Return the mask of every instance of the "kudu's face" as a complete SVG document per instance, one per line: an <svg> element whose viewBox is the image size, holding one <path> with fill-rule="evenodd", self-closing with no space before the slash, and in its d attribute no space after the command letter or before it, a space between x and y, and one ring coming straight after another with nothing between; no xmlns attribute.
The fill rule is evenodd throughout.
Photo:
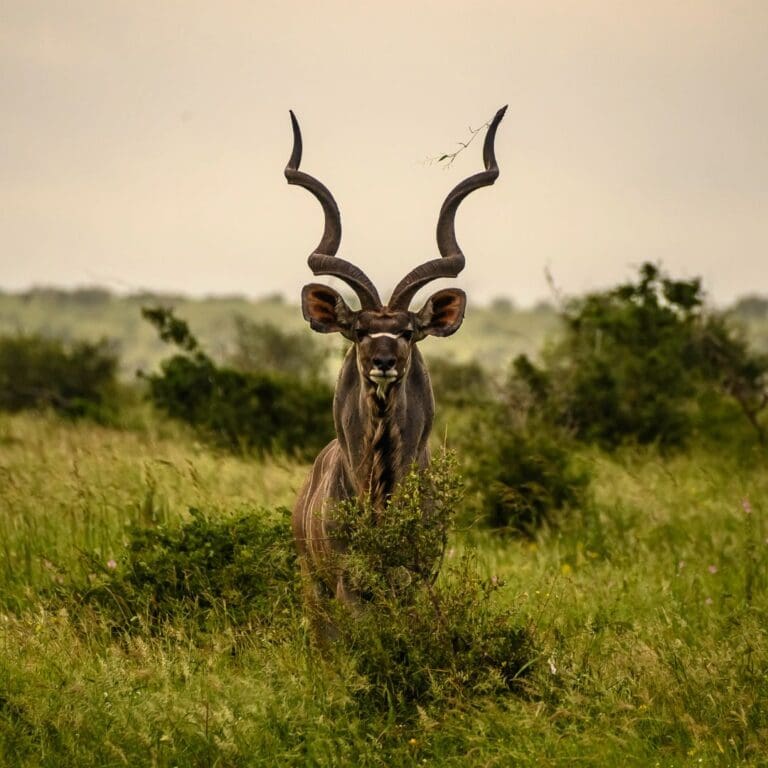
<svg viewBox="0 0 768 768"><path fill-rule="evenodd" d="M428 335L447 336L457 331L463 321L466 299L463 290L449 289L434 293L419 312L388 308L351 310L338 292L324 285L310 284L302 291L302 308L304 316L314 330L323 333L339 332L355 344L358 369L362 377L376 386L379 395L384 395L391 384L401 380L409 370L412 350L416 342Z"/></svg>

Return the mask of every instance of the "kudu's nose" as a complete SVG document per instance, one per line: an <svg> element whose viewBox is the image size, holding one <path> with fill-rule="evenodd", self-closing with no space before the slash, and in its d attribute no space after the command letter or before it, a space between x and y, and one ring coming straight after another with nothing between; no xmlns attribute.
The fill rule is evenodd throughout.
<svg viewBox="0 0 768 768"><path fill-rule="evenodd" d="M394 367L396 362L396 356L388 356L382 355L374 357L372 361L375 367L380 370L384 372Z"/></svg>

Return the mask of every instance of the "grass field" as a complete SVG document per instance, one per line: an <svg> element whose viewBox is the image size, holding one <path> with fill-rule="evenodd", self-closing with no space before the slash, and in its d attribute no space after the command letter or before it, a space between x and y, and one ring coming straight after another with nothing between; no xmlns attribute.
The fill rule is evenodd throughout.
<svg viewBox="0 0 768 768"><path fill-rule="evenodd" d="M309 642L307 627L297 607L277 621L232 622L223 604L203 629L193 612L155 627L117 634L100 613L61 599L73 583L88 583L96 564L118 571L125 565L128 524L174 527L194 506L216 520L291 503L306 468L287 461L260 462L212 452L183 431L148 414L124 432L40 415L0 416L0 765L17 766L476 766L553 765L722 766L768 764L768 478L764 458L693 453L666 460L649 451L627 450L612 456L586 449L579 457L595 470L594 496L587 509L532 541L499 538L484 531L453 536L446 567L473 546L483 575L506 584L497 594L529 629L537 650L521 686L507 694L457 688L420 707L374 707L350 654L339 649L323 659Z"/></svg>

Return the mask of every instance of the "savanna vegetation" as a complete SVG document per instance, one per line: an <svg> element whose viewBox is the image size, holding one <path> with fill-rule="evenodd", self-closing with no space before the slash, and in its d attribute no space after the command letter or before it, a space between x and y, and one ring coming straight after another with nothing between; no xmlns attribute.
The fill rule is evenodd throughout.
<svg viewBox="0 0 768 768"><path fill-rule="evenodd" d="M61 290L50 288L36 288L23 293L0 294L0 334L36 333L65 340L97 341L104 337L119 341L121 374L132 380L137 370L153 371L168 354L167 346L140 314L143 307L173 307L177 316L185 320L205 351L217 362L249 365L253 354L276 349L269 338L262 336L255 342L249 324L265 325L312 340L312 336L297 307L276 295L253 301L237 296L196 299L180 296L142 292L119 296L102 289ZM471 306L461 332L447 345L433 339L426 339L421 346L430 357L445 357L465 363L479 358L491 369L503 368L513 354L537 352L546 336L558 327L558 317L549 304L542 304L532 309L515 310L503 301L487 307ZM340 350L326 339L318 348L327 356L326 372L335 376Z"/></svg>
<svg viewBox="0 0 768 768"><path fill-rule="evenodd" d="M331 411L332 393L330 386L320 378L320 368L313 367L314 359L308 356L303 375L296 374L295 360L303 352L312 350L303 337L270 327L268 338L276 350L271 356L263 355L264 367L240 370L229 365L218 365L202 349L186 323L165 308L143 308L142 314L157 329L161 339L174 345L178 351L161 365L161 373L146 375L150 398L157 408L169 416L194 426L200 436L233 450L280 452L306 458L315 456L333 436L333 423ZM243 360L251 349L243 346L240 334L241 350L236 359Z"/></svg>
<svg viewBox="0 0 768 768"><path fill-rule="evenodd" d="M298 310L273 300L285 323L231 301L219 324L222 342L195 327L192 304L120 299L96 290L46 295L61 306L40 325L8 313L11 305L41 311L43 293L1 298L8 333L0 348L0 576L0 763L15 766L188 766L763 765L768 733L768 478L764 440L767 348L759 342L768 303L751 296L725 314L708 309L697 281L679 281L647 265L627 284L550 309L520 314L502 301L475 316L499 332L483 337L500 350L490 367L482 354L440 358L431 364L438 408L431 475L408 477L381 520L366 504L346 504L337 514L350 550L344 565L365 604L351 616L336 606L337 641L318 648L303 610L288 514L315 446L327 438L330 393L328 374L340 352L301 332ZM143 337L157 336L156 362L137 381L99 339L130 302ZM48 394L69 383L68 366L79 353L104 364L77 365L79 394L11 402L12 382L44 380ZM109 319L100 334L53 334L77 315L98 328L100 312ZM545 317L523 346L512 333ZM321 414L302 413L316 391ZM89 404L62 410L58 401Z"/></svg>

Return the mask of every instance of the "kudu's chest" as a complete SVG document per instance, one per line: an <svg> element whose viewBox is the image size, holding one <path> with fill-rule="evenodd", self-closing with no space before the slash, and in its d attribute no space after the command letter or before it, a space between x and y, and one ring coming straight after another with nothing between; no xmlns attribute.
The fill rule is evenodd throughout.
<svg viewBox="0 0 768 768"><path fill-rule="evenodd" d="M433 420L434 408L432 395L427 374L420 356L416 357L403 381L390 388L384 398L378 395L376 389L360 378L355 369L352 350L341 372L334 402L334 413L338 437L351 492L358 496L369 496L375 507L381 508L396 486L414 464L423 468L427 462L427 443Z"/></svg>

